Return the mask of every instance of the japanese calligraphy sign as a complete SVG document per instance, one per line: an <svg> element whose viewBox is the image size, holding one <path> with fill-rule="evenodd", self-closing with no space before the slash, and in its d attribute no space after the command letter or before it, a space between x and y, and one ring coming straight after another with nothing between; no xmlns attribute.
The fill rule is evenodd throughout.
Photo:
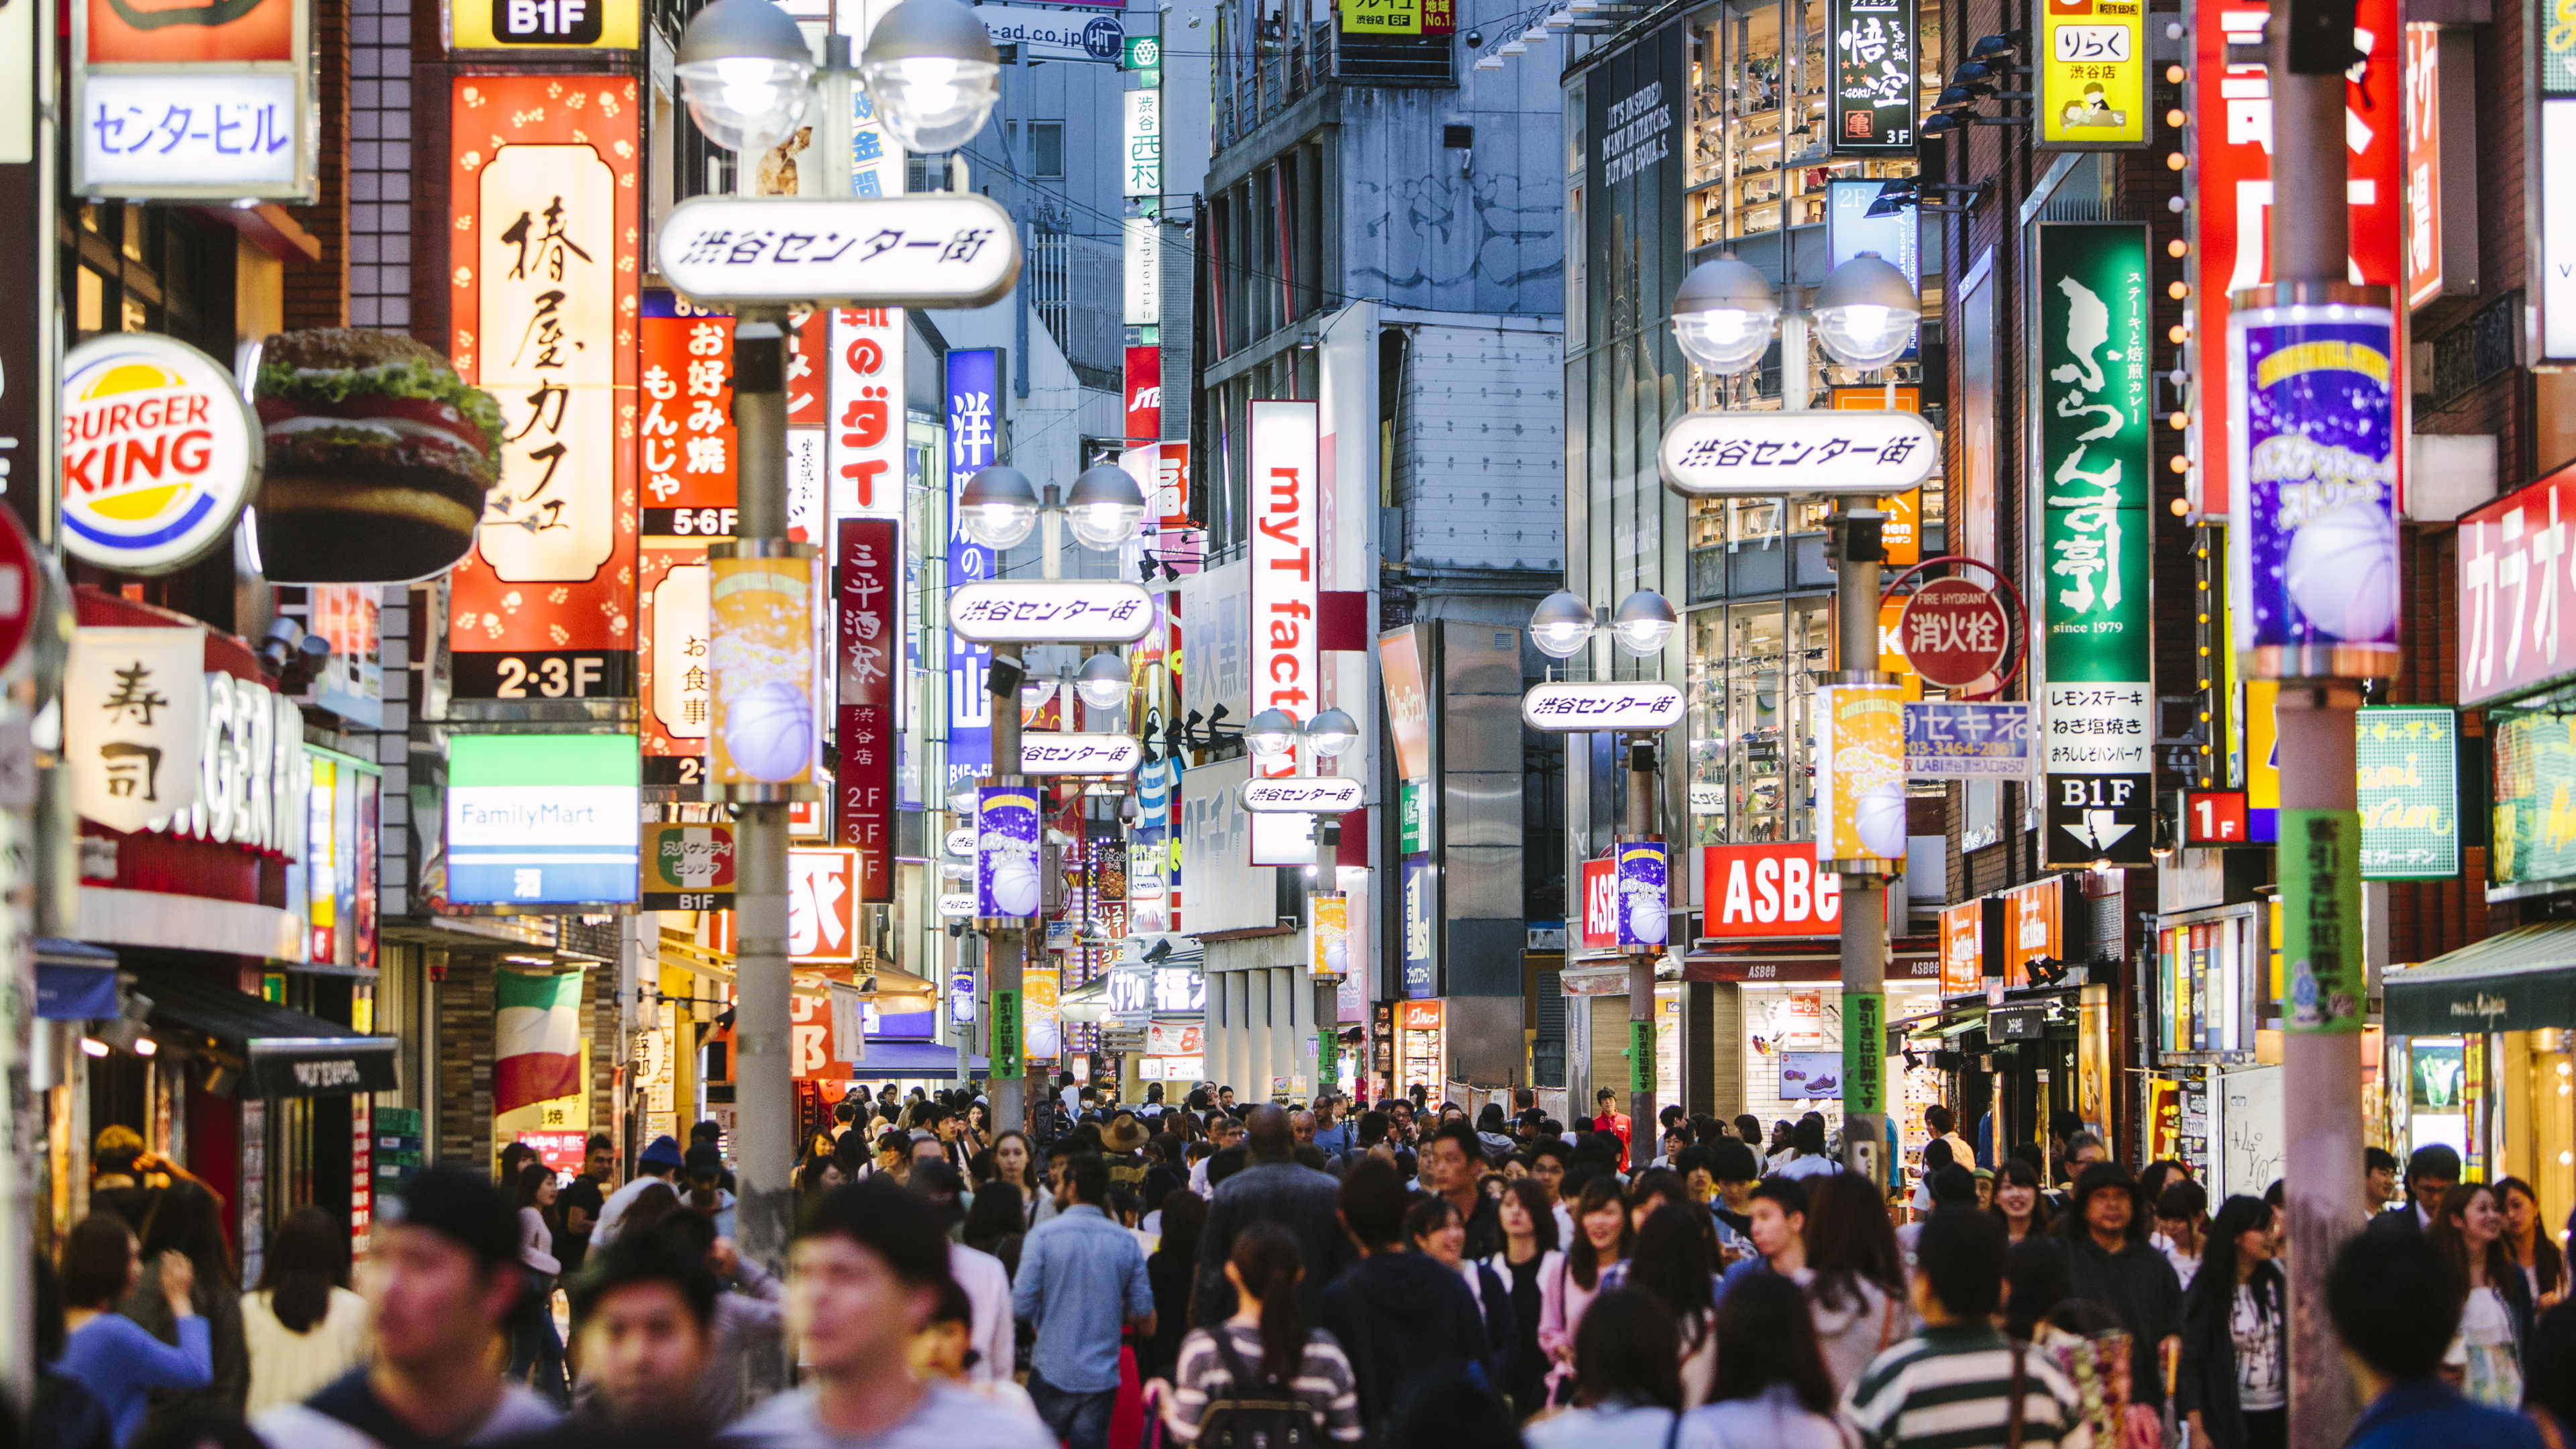
<svg viewBox="0 0 2576 1449"><path fill-rule="evenodd" d="M2449 879L2461 870L2458 774L2458 716L2451 706L2375 706L2362 708L2356 716L2356 766L2360 822L2359 861L2363 879Z"/></svg>
<svg viewBox="0 0 2576 1449"><path fill-rule="evenodd" d="M859 199L695 197L677 206L663 223L656 242L662 275L682 294L707 305L804 302L853 306L980 306L1003 298L1019 275L1021 255L1015 227L1004 209L979 194L945 192Z"/></svg>
<svg viewBox="0 0 2576 1449"><path fill-rule="evenodd" d="M1036 776L1070 775L1123 777L1133 772L1142 759L1143 747L1134 736L1112 733L1039 732L1022 735L1021 773Z"/></svg>
<svg viewBox="0 0 2576 1449"><path fill-rule="evenodd" d="M1915 146L1915 113L1921 83L1917 77L1916 26L1913 0L1834 0L1831 16L1835 64L1830 145L1836 155L1895 153L1911 154Z"/></svg>
<svg viewBox="0 0 2576 1449"><path fill-rule="evenodd" d="M2044 0L2037 64L2041 115L2040 150L2111 150L2144 148L2152 135L2147 88L2146 5L2140 0Z"/></svg>
<svg viewBox="0 0 2576 1449"><path fill-rule="evenodd" d="M733 907L736 859L732 824L716 822L705 824L654 823L642 825L641 856L642 876L640 906L646 910L727 910Z"/></svg>
<svg viewBox="0 0 2576 1449"><path fill-rule="evenodd" d="M973 642L1132 643L1144 637L1157 622L1152 597L1140 586L1118 580L985 580L953 584L946 606L951 629Z"/></svg>
<svg viewBox="0 0 2576 1449"><path fill-rule="evenodd" d="M1899 626L1904 642L1904 656L1927 683L1962 689L1999 670L2006 659L2011 636L2010 619L1996 592L1963 577L1927 581L1908 598Z"/></svg>
<svg viewBox="0 0 2576 1449"><path fill-rule="evenodd" d="M645 538L712 538L732 536L737 489L737 442L732 418L733 322L730 315L693 306L661 288L642 293L639 332L642 355L640 415L636 428L643 487L641 529Z"/></svg>
<svg viewBox="0 0 2576 1449"><path fill-rule="evenodd" d="M2394 313L2387 305L2245 306L2242 298L2230 321L2230 432L2241 493L2238 526L2228 529L2229 611L2239 666L2254 678L2383 677L2394 672L2400 591L2397 531L2398 425L2393 378Z"/></svg>
<svg viewBox="0 0 2576 1449"><path fill-rule="evenodd" d="M828 420L826 438L831 517L902 518L906 498L905 416L906 321L901 307L835 308L830 313Z"/></svg>
<svg viewBox="0 0 2576 1449"><path fill-rule="evenodd" d="M754 540L711 547L709 561L711 620L709 662L714 700L707 780L719 791L749 790L720 798L780 799L771 786L801 787L812 783L819 755L820 725L814 698L813 546L760 540L777 553L747 554Z"/></svg>
<svg viewBox="0 0 2576 1449"><path fill-rule="evenodd" d="M1532 728L1548 732L1574 732L1604 730L1627 732L1655 732L1671 728L1681 721L1685 708L1684 694L1677 686L1654 681L1620 681L1616 682L1550 682L1531 687L1523 696L1522 718Z"/></svg>
<svg viewBox="0 0 2576 1449"><path fill-rule="evenodd" d="M2229 360L2223 345L2232 294L2269 278L2268 233L2272 139L2268 73L2259 61L2230 63L2228 46L2258 46L2269 9L2243 0L2195 0L2191 33L2190 226L2192 369L2197 402L2192 408L2192 470L2185 476L2188 495L2201 515L2233 516L2239 486L2229 432ZM2345 132L2348 147L2349 231L2355 280L2366 285L2400 286L2404 270L2405 159L2400 122L2402 108L2400 3L2396 0L2357 0L2354 45L2364 59L2347 74Z"/></svg>
<svg viewBox="0 0 2576 1449"><path fill-rule="evenodd" d="M844 518L837 523L836 572L837 756L833 807L839 841L856 849L856 884L861 900L884 903L893 899L896 797L894 771L898 746L899 588L903 565L896 520L880 518Z"/></svg>
<svg viewBox="0 0 2576 1449"><path fill-rule="evenodd" d="M62 361L63 431L61 517L64 547L81 561L124 573L159 574L186 567L228 541L260 473L263 434L241 397L231 372L193 347L166 336L109 332L72 349Z"/></svg>
<svg viewBox="0 0 2576 1449"><path fill-rule="evenodd" d="M2025 778L2035 773L2037 751L2031 728L2031 706L2027 703L1983 703L1948 701L1908 701L1904 706L1906 772L1912 778Z"/></svg>
<svg viewBox="0 0 2576 1449"><path fill-rule="evenodd" d="M1122 94L1122 195L1130 197L1160 196L1163 181L1161 92L1157 89L1128 90Z"/></svg>
<svg viewBox="0 0 2576 1449"><path fill-rule="evenodd" d="M447 8L451 50L489 49L541 53L580 49L633 50L638 44L640 0L459 0Z"/></svg>
<svg viewBox="0 0 2576 1449"><path fill-rule="evenodd" d="M1902 865L1907 849L1907 809L1905 789L1904 703L1899 685L1843 684L1817 687L1815 702L1816 856L1822 867L1854 873L1891 874Z"/></svg>
<svg viewBox="0 0 2576 1449"><path fill-rule="evenodd" d="M81 816L115 831L132 832L196 805L200 795L199 759L205 730L204 635L190 628L88 628L76 631L63 684L64 751L73 771L74 805Z"/></svg>
<svg viewBox="0 0 2576 1449"><path fill-rule="evenodd" d="M978 790L976 883L976 915L983 918L1028 920L1038 916L1041 895L1038 856L1043 803L1040 791L1024 786L985 786Z"/></svg>
<svg viewBox="0 0 2576 1449"><path fill-rule="evenodd" d="M73 189L82 195L312 200L314 142L308 118L310 0L234 0L224 4L145 8L114 0L78 0L66 7L72 30L71 102Z"/></svg>
<svg viewBox="0 0 2576 1449"><path fill-rule="evenodd" d="M788 952L791 960L852 963L861 956L854 879L854 852L846 849L799 849L789 851Z"/></svg>
<svg viewBox="0 0 2576 1449"><path fill-rule="evenodd" d="M2576 557L2569 544L2576 529L2576 469L2570 467L2462 516L2458 527L2459 652L2458 700L2465 706L2526 694L2576 669Z"/></svg>
<svg viewBox="0 0 2576 1449"><path fill-rule="evenodd" d="M450 646L457 699L585 700L633 694L638 546L636 429L639 338L636 82L629 76L460 76L452 90L454 233L450 280L453 360L460 375L495 395L506 419L501 475L489 496L475 547L451 574Z"/></svg>
<svg viewBox="0 0 2576 1449"><path fill-rule="evenodd" d="M711 635L710 583L704 543L681 545L672 542L645 546L640 553L638 611L642 647L641 682L644 704L641 733L645 785L682 787L682 798L696 798L703 783L707 734L713 708L712 681L708 657Z"/></svg>
<svg viewBox="0 0 2576 1449"><path fill-rule="evenodd" d="M1840 930L1840 874L1819 868L1814 842L1705 847L1703 905L1706 935L1717 938L1816 937L1833 935Z"/></svg>
<svg viewBox="0 0 2576 1449"><path fill-rule="evenodd" d="M2086 810L2117 806L2148 809L2154 722L2149 620L2150 450L2145 226L2119 223L2046 223L2035 228L2033 396L2043 400L2035 439L2039 604L2036 609L2042 666L2042 725L2051 810L2062 800L2055 776L2083 777ZM2109 842L2096 838L2088 815L2071 817L2083 829L2050 829L2047 859L2089 865L2102 858ZM2144 853L2146 830L2120 848Z"/></svg>
<svg viewBox="0 0 2576 1449"><path fill-rule="evenodd" d="M1240 788L1244 808L1251 813L1298 813L1314 815L1342 815L1361 808L1366 798L1362 782L1344 777L1289 776L1268 779L1250 778Z"/></svg>
<svg viewBox="0 0 2576 1449"><path fill-rule="evenodd" d="M1668 487L1689 496L1839 495L1882 497L1918 487L1940 463L1940 437L1919 414L1901 411L1829 410L1797 413L1740 411L1688 413L1665 428L1659 455L1660 472Z"/></svg>
<svg viewBox="0 0 2576 1449"><path fill-rule="evenodd" d="M2282 1027L2293 1032L2359 1033L2364 1027L2366 1009L2360 873L2355 866L2362 831L2354 812L2284 808L2280 815L2279 872L2281 879L2281 959L2287 982L2282 1007Z"/></svg>

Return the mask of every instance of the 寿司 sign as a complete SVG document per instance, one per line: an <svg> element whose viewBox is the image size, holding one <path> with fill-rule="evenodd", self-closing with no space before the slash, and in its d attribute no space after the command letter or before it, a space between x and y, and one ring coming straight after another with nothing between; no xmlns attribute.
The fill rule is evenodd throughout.
<svg viewBox="0 0 2576 1449"><path fill-rule="evenodd" d="M826 303L857 307L901 305L980 306L1002 299L1019 276L1021 256L1016 227L1002 207L978 194L932 193L855 199L696 197L674 208L655 239L662 276L680 293L701 304Z"/></svg>
<svg viewBox="0 0 2576 1449"><path fill-rule="evenodd" d="M992 580L963 583L951 589L947 610L950 625L960 637L976 643L1044 642L1055 643L1132 643L1151 633L1156 617L1151 595L1138 585L1114 581L1036 580Z"/></svg>
<svg viewBox="0 0 2576 1449"><path fill-rule="evenodd" d="M1522 715L1530 727L1547 732L1607 731L1660 731L1679 724L1684 714L1683 692L1674 685L1651 681L1616 682L1548 682L1533 687L1524 695Z"/></svg>
<svg viewBox="0 0 2576 1449"><path fill-rule="evenodd" d="M192 346L161 335L128 333L99 336L73 349L63 361L63 461L62 516L65 547L82 561L122 573L157 574L185 568L228 539L263 465L262 432L226 368Z"/></svg>
<svg viewBox="0 0 2576 1449"><path fill-rule="evenodd" d="M1940 462L1941 438L1919 414L1902 411L1825 410L1809 412L1704 412L1687 414L1665 429L1659 457L1661 476L1675 491L1694 496L1852 495L1882 498L1918 487Z"/></svg>
<svg viewBox="0 0 2576 1449"><path fill-rule="evenodd" d="M1840 932L1840 875L1817 868L1814 842L1710 847L1704 848L1704 934L1713 938L1826 936Z"/></svg>

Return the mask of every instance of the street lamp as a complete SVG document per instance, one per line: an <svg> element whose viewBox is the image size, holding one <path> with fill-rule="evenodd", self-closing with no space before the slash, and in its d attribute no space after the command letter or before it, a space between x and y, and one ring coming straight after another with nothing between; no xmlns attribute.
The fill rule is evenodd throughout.
<svg viewBox="0 0 2576 1449"><path fill-rule="evenodd" d="M1722 376L1736 375L1755 363L1766 350L1781 308L1768 282L1757 269L1729 255L1700 264L1688 274L1673 300L1672 318L1676 339L1684 352L1705 371Z"/></svg>
<svg viewBox="0 0 2576 1449"><path fill-rule="evenodd" d="M957 149L981 130L999 97L999 55L982 20L967 6L952 0L903 0L878 21L860 60L860 75L879 115L907 151L939 152Z"/></svg>
<svg viewBox="0 0 2576 1449"><path fill-rule="evenodd" d="M1113 464L1100 464L1080 474L1063 505L1069 525L1078 539L1094 549L1111 550L1136 537L1148 506L1142 489L1131 473Z"/></svg>
<svg viewBox="0 0 2576 1449"><path fill-rule="evenodd" d="M1125 661L1117 654L1106 653L1093 656L1084 662L1076 677L1075 690L1085 704L1096 710L1113 710L1127 700L1131 689L1131 681Z"/></svg>
<svg viewBox="0 0 2576 1449"><path fill-rule="evenodd" d="M715 0L688 22L674 66L684 100L697 127L718 147L739 154L762 152L790 137L806 109L814 68L809 48L795 21L769 0Z"/></svg>
<svg viewBox="0 0 2576 1449"><path fill-rule="evenodd" d="M1621 647L1637 657L1651 656L1663 648L1677 627L1677 615L1672 605L1656 592L1641 590L1632 593L1618 605L1611 628Z"/></svg>
<svg viewBox="0 0 2576 1449"><path fill-rule="evenodd" d="M1011 548L1026 540L1038 522L1042 506L1039 493L1026 475L1011 466L996 464L978 472L970 478L958 497L959 527L971 541L997 552Z"/></svg>
<svg viewBox="0 0 2576 1449"><path fill-rule="evenodd" d="M1530 626L1532 642L1545 654L1558 659L1571 658L1586 645L1595 631L1594 611L1580 596L1560 590L1544 599L1533 612Z"/></svg>
<svg viewBox="0 0 2576 1449"><path fill-rule="evenodd" d="M1252 754L1263 760L1273 760L1293 750L1301 729L1294 717L1279 709L1271 708L1257 713L1246 728L1243 737Z"/></svg>
<svg viewBox="0 0 2576 1449"><path fill-rule="evenodd" d="M971 541L999 552L1023 543L1047 513L1060 514L1082 544L1098 550L1114 549L1135 538L1148 506L1141 486L1127 470L1104 463L1079 476L1069 494L1060 496L1055 484L1041 491L1023 472L999 463L983 469L970 478L959 496L959 526Z"/></svg>
<svg viewBox="0 0 2576 1449"><path fill-rule="evenodd" d="M1867 372L1888 366L1904 352L1920 319L1920 303L1904 273L1872 252L1864 251L1833 270L1817 293L1810 311L1819 341L1833 357L1847 367Z"/></svg>
<svg viewBox="0 0 2576 1449"><path fill-rule="evenodd" d="M1303 733L1310 749L1318 758L1336 758L1346 753L1357 744L1359 735L1357 723L1348 713L1338 708L1327 708L1306 724Z"/></svg>

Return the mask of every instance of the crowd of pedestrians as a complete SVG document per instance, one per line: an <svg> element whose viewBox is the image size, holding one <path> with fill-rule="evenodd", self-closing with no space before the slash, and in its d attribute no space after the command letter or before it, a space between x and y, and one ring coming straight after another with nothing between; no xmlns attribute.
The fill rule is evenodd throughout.
<svg viewBox="0 0 2576 1449"><path fill-rule="evenodd" d="M41 1384L15 1441L42 1449L415 1449L454 1444L644 1444L941 1449L1356 1443L1546 1449L2271 1449L2288 1444L2291 1305L2278 1188L2218 1202L2177 1162L2132 1171L2078 1125L1996 1160L1991 1122L1969 1143L1945 1108L1926 1113L1920 1171L1892 1186L1843 1170L1827 1120L1717 1122L1672 1110L1642 1136L1608 1097L1569 1130L1523 1095L1518 1114L1413 1100L1238 1104L1222 1086L1126 1105L1059 1080L1035 1135L996 1128L980 1096L853 1095L797 1164L797 1231L781 1275L735 1249L736 1190L716 1123L646 1143L626 1181L604 1136L569 1175L513 1145L492 1176L435 1165L380 1199L366 1260L353 1285L346 1224L301 1206L268 1238L255 1285L241 1286L215 1193L117 1128L101 1136L90 1213L38 1269ZM2401 1163L2379 1151L2323 1305L2368 1400L2353 1445L2563 1446L2576 1418L2576 1324L2565 1261L2527 1182L2466 1182L2457 1155L2436 1146Z"/></svg>

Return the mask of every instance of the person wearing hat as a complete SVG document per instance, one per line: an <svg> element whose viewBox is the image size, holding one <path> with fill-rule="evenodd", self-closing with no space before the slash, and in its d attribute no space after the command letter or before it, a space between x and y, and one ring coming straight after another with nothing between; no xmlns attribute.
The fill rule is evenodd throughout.
<svg viewBox="0 0 2576 1449"><path fill-rule="evenodd" d="M2133 1361L2130 1413L2159 1418L2166 1397L2161 1358L2169 1341L2179 1347L2184 1296L2172 1264L2148 1242L2148 1222L2133 1175L2116 1161L2096 1161L2086 1164L2075 1179L2065 1223L2070 1298L2090 1300L2115 1312L2130 1336Z"/></svg>
<svg viewBox="0 0 2576 1449"><path fill-rule="evenodd" d="M1108 1166L1112 1189L1122 1188L1142 1201L1147 1176L1153 1166L1143 1152L1150 1135L1132 1112L1121 1108L1102 1129L1102 1154Z"/></svg>
<svg viewBox="0 0 2576 1449"><path fill-rule="evenodd" d="M422 1170L378 1206L365 1286L375 1353L371 1366L351 1371L299 1404L281 1405L260 1416L252 1428L277 1449L363 1449L491 1443L539 1431L556 1421L556 1412L528 1388L505 1379L490 1352L491 1343L521 1292L518 1217L506 1193L478 1175L438 1164Z"/></svg>
<svg viewBox="0 0 2576 1449"><path fill-rule="evenodd" d="M591 1236L591 1246L604 1247L614 1241L625 1213L646 1188L657 1183L678 1190L673 1179L686 1163L677 1141L667 1134L657 1137L645 1148L638 1161L638 1175L609 1196L602 1206Z"/></svg>

